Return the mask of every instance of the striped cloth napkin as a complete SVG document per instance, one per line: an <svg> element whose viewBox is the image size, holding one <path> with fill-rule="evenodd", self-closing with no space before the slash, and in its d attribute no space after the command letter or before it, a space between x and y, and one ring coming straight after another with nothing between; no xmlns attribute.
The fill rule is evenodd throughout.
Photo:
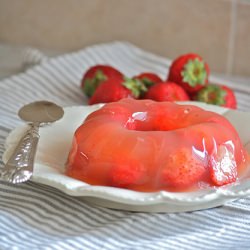
<svg viewBox="0 0 250 250"><path fill-rule="evenodd" d="M115 210L88 205L85 201L78 197L69 196L51 187L31 182L19 185L6 184L0 181L0 249L53 249L58 250L91 249L108 249L112 250L121 249L127 250L156 249L249 249L250 241L249 235L250 227L250 197L227 203L223 206L211 209L186 213L159 214L139 213ZM55 102L63 106L81 105L86 103L86 99L79 89L79 83L83 73L90 66L99 63L109 64L115 66L127 75L132 76L143 71L153 71L165 78L169 66L170 60L148 53L130 44L122 42L115 42L111 43L92 46L77 52L52 58L47 58L37 50L27 50L24 65L27 70L25 72L0 81L0 157L4 151L4 141L11 129L23 123L18 119L16 112L23 105L36 100L44 99ZM239 109L250 111L250 86L237 84L214 77L210 77L212 81L224 83L232 87L236 92Z"/></svg>

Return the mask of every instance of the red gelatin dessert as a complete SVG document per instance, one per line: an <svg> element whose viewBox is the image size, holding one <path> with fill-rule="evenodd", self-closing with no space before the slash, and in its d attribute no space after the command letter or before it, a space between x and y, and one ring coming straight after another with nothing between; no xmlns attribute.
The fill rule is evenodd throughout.
<svg viewBox="0 0 250 250"><path fill-rule="evenodd" d="M150 100L142 100L124 99L118 102L109 103L89 115L81 126L76 130L67 163L66 171L67 175L93 185L98 185L118 187L147 192L163 190L174 191L185 191L206 186L219 186L235 182L239 173L245 164L247 156L236 131L227 119L216 113L207 111L192 105L181 105L170 102L157 102Z"/></svg>

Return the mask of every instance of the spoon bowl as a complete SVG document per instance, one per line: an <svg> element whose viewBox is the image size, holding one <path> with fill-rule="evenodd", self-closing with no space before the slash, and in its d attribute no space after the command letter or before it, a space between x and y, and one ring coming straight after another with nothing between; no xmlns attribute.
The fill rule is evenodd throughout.
<svg viewBox="0 0 250 250"><path fill-rule="evenodd" d="M18 113L18 116L23 120L27 122L40 123L48 123L53 122L60 119L63 116L64 112L62 108L54 103L46 101L38 101L26 105L21 108Z"/></svg>

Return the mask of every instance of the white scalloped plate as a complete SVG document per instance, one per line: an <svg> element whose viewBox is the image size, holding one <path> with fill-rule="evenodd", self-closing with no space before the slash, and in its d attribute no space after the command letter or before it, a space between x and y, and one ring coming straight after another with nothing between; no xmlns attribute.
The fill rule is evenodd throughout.
<svg viewBox="0 0 250 250"><path fill-rule="evenodd" d="M152 193L146 193L111 187L95 186L79 181L64 175L64 165L67 158L74 132L83 121L88 114L102 106L103 105L95 105L91 106L86 106L66 107L64 116L61 120L40 129L40 139L35 161L35 167L32 181L48 185L56 188L72 196L78 196L83 197L86 201L96 205L117 209L146 212L176 212L191 211L215 207L222 205L228 202L250 194L250 179L245 176L236 183L219 188L212 188L189 192L176 193L163 191ZM228 118L235 127L248 151L250 152L250 130L247 125L250 124L250 113L240 112L201 103L192 103L205 109L213 111L221 114ZM18 140L27 128L27 126L15 128L6 139L6 150L3 156L3 161L6 162L13 150ZM190 102L186 102L183 104L190 104Z"/></svg>

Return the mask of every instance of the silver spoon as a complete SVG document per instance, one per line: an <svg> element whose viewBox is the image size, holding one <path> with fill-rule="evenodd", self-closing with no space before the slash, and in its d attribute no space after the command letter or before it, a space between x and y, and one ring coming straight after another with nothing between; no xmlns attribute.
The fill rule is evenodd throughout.
<svg viewBox="0 0 250 250"><path fill-rule="evenodd" d="M53 122L62 118L64 113L63 109L59 106L51 102L45 101L38 101L26 105L21 108L18 113L19 117L23 120L29 123L29 128L19 142L17 146L2 170L0 174L1 178L6 181L15 184L24 182L30 179L33 173L34 157L35 159L36 150L39 138L39 127L44 124Z"/></svg>

